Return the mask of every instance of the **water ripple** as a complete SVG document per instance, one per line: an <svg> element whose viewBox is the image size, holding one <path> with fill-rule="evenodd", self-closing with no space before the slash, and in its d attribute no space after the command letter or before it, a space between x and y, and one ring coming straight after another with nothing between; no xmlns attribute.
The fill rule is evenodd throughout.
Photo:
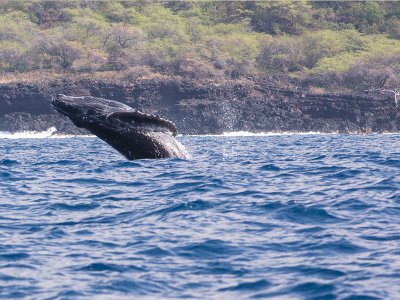
<svg viewBox="0 0 400 300"><path fill-rule="evenodd" d="M400 218L400 154L399 135L274 135L243 137L179 137L190 150L193 160L176 159L128 161L100 140L76 138L56 139L2 140L0 146L3 156L0 162L0 287L0 299L128 299L139 298L250 299L400 299Z"/></svg>

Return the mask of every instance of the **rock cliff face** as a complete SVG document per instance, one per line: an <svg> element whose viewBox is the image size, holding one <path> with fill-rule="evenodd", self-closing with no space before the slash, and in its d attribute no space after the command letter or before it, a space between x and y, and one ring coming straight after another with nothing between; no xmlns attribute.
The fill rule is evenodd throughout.
<svg viewBox="0 0 400 300"><path fill-rule="evenodd" d="M255 79L237 82L213 83L198 83L190 81L150 79L123 85L101 81L84 80L55 82L44 85L16 84L8 85L0 85L0 131L8 131L12 132L30 130L42 131L54 126L62 133L80 134L86 132L77 128L66 118L55 112L50 105L51 98L58 93L69 95L89 95L121 101L135 108L150 113L156 113L175 122L181 134L216 134L229 131L275 132L290 131L301 132L310 131L355 133L396 132L400 130L400 110L396 106L393 97L381 95L346 95L324 94L318 95L278 89L265 80Z"/></svg>

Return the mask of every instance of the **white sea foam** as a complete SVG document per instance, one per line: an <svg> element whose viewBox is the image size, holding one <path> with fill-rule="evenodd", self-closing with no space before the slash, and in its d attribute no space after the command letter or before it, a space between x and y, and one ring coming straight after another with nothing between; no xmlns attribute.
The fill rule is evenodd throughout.
<svg viewBox="0 0 400 300"><path fill-rule="evenodd" d="M244 131L238 131L236 132L225 132L221 135L224 136L229 136L227 137L233 136L231 137L240 136L271 136L290 135L315 135L338 134L336 133L332 133L312 132L314 131L306 132L262 132L256 133Z"/></svg>
<svg viewBox="0 0 400 300"><path fill-rule="evenodd" d="M52 127L47 130L41 132L33 131L29 131L17 132L13 133L0 131L0 139L33 139L56 138L72 138L76 137L81 138L92 138L96 136L92 135L70 135L58 133L56 127ZM185 136L224 137L235 137L258 136L274 136L297 135L336 135L340 133L334 133L316 132L311 131L309 132L261 132L257 133L245 131L237 131L235 132L225 132L221 134L216 135L212 134L198 135L185 135L179 134L178 137ZM399 133L384 132L379 134L392 135L398 135Z"/></svg>
<svg viewBox="0 0 400 300"><path fill-rule="evenodd" d="M215 135L209 134L211 135L194 135L197 136L206 136L211 137L209 136L226 137L237 137L256 136L273 136L294 135L332 135L339 134L334 132L332 133L316 132L312 131L308 132L259 132L257 133L245 131L238 131L234 132L224 132L221 134Z"/></svg>
<svg viewBox="0 0 400 300"><path fill-rule="evenodd" d="M1 132L0 130L0 139L34 139L53 138L61 138L82 137L94 137L91 135L69 135L61 134L57 133L57 129L55 127L51 127L45 131L40 132L34 131L27 131L11 133L12 132Z"/></svg>
<svg viewBox="0 0 400 300"><path fill-rule="evenodd" d="M365 133L351 132L347 133L331 132L330 133L314 131L304 132L265 132L255 133L244 131L239 131L235 132L225 132L221 135L216 135L219 136L233 137L250 136L272 136L293 135L337 135L341 134L358 135L369 135L378 134L393 135L397 135L400 133L398 132L393 132L371 133Z"/></svg>

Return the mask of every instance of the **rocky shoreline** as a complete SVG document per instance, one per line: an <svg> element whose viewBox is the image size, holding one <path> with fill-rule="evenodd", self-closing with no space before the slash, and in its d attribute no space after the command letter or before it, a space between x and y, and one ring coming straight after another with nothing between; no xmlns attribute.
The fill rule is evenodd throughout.
<svg viewBox="0 0 400 300"><path fill-rule="evenodd" d="M55 126L59 133L72 134L86 134L86 132L74 126L69 119L58 114L50 106L50 99L59 92L68 95L89 95L121 101L141 111L158 114L175 122L181 134L217 134L232 131L271 132L303 132L376 133L400 131L400 109L396 106L393 97L385 95L319 94L311 94L296 90L280 89L266 79L259 78L239 81L232 81L220 83L212 82L210 83L171 79L154 79L140 80L127 84L120 84L104 81L83 79L74 81L66 80L44 84L0 84L0 131L16 132L23 131L43 131Z"/></svg>

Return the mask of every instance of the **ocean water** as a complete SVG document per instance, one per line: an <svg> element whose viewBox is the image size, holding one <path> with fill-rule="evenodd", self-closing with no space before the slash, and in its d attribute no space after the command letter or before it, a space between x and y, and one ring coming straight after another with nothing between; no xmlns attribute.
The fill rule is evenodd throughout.
<svg viewBox="0 0 400 300"><path fill-rule="evenodd" d="M127 161L106 144L95 138L74 138L0 139L0 298L49 299L180 299L400 299L400 135L276 135L240 136L183 136L179 138L193 157L189 160L176 159Z"/></svg>

